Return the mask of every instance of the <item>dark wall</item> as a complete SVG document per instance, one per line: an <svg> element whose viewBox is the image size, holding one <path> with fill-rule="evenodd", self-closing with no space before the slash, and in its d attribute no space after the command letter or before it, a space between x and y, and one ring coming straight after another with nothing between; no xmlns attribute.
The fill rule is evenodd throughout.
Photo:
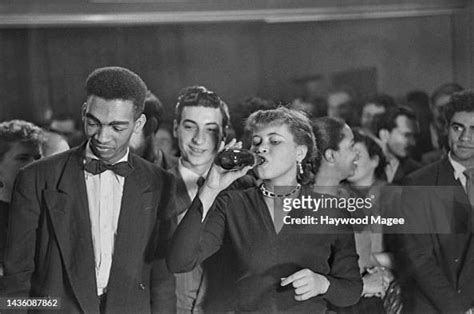
<svg viewBox="0 0 474 314"><path fill-rule="evenodd" d="M436 16L299 23L267 24L260 22L141 26L127 27L92 27L0 29L0 119L23 118L33 120L46 106L52 106L56 112L68 112L79 117L80 107L84 100L83 84L86 77L94 68L107 65L119 65L131 68L143 77L151 90L163 100L168 109L167 114L171 116L173 104L178 92L182 87L193 84L205 85L214 90L232 105L250 95L288 101L298 96L298 90L291 80L305 75L320 74L330 78L333 73L363 67L376 68L378 90L397 95L415 88L431 91L441 83L468 76L458 63L454 46L459 50L470 48L456 40L455 15L434 15Z"/></svg>
<svg viewBox="0 0 474 314"><path fill-rule="evenodd" d="M463 6L468 0L290 0L267 0L263 1L243 0L188 0L184 1L168 0L0 0L0 14L36 14L40 13L53 14L81 14L112 13L155 12L159 13L164 12L215 11L219 12L233 10L261 10L313 8L336 8L364 6L388 6L392 5L397 6L413 5L418 6L431 6L435 7L444 6Z"/></svg>

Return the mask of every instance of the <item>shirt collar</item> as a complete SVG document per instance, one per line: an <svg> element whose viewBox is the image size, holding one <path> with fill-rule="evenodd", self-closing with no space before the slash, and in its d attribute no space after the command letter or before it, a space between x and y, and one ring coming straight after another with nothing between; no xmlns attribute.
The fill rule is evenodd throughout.
<svg viewBox="0 0 474 314"><path fill-rule="evenodd" d="M461 179L459 178L463 179L465 178L464 173L464 171L467 169L463 165L456 161L452 158L451 152L449 152L448 155L448 159L454 170L454 176L456 180Z"/></svg>
<svg viewBox="0 0 474 314"><path fill-rule="evenodd" d="M178 169L183 179L183 181L188 182L197 182L197 181L199 178L200 177L206 178L209 171L209 168L203 175L199 175L184 166L182 162L182 158L179 158L178 163Z"/></svg>
<svg viewBox="0 0 474 314"><path fill-rule="evenodd" d="M392 158L388 160L388 163L392 168L393 169L400 165L400 160L398 158L394 157L395 158Z"/></svg>
<svg viewBox="0 0 474 314"><path fill-rule="evenodd" d="M95 159L100 160L100 158L99 158L95 155L90 147L90 142L89 140L86 146L85 157L85 159ZM115 164L121 162L127 162L128 160L129 152L129 148L127 147L126 153L121 159L114 163Z"/></svg>

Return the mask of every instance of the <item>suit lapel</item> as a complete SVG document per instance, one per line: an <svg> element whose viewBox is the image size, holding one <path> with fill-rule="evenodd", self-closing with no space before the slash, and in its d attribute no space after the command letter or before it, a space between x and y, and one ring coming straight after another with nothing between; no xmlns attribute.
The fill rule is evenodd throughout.
<svg viewBox="0 0 474 314"><path fill-rule="evenodd" d="M447 208L446 216L450 221L450 225L452 229L452 232L459 233L465 233L469 223L467 216L469 216L470 209L470 205L468 197L460 182L454 178L453 169L447 157L440 164L437 176L437 184L442 189L438 195L444 194L446 193L448 197L444 197L444 208ZM447 193L449 188L449 195Z"/></svg>
<svg viewBox="0 0 474 314"><path fill-rule="evenodd" d="M141 269L144 258L143 253L149 241L150 225L153 225L157 218L155 209L161 201L158 199L153 199L153 195L158 195L158 193L153 193L149 179L149 175L136 161L137 157L130 153L130 161L134 167L133 171L125 180L120 211L117 233L115 239L114 251L108 285L109 292L107 298L108 302L112 304L121 304L126 296L114 292L128 290L129 285L136 285L137 275L129 276Z"/></svg>
<svg viewBox="0 0 474 314"><path fill-rule="evenodd" d="M98 312L98 305L95 272L95 266L89 213L86 188L82 163L85 145L72 150L64 169L63 174L58 183L57 190L45 190L44 195L51 218L54 230L59 247L67 275L70 281L71 286L84 312Z"/></svg>
<svg viewBox="0 0 474 314"><path fill-rule="evenodd" d="M190 206L192 201L189 197L189 195L186 186L177 166L176 166L169 170L175 177L176 179L176 216L177 216L184 212Z"/></svg>
<svg viewBox="0 0 474 314"><path fill-rule="evenodd" d="M438 169L436 181L437 185L446 186L454 186L458 185L461 186L459 182L454 177L454 170L451 165L448 158L446 157L441 160L441 161L438 167Z"/></svg>
<svg viewBox="0 0 474 314"><path fill-rule="evenodd" d="M395 173L394 177L392 181L393 183L397 183L403 179L405 175L405 172L404 165L403 161L400 161L400 162Z"/></svg>
<svg viewBox="0 0 474 314"><path fill-rule="evenodd" d="M451 225L455 234L455 240L451 244L456 247L458 257L464 255L464 261L461 270L457 275L457 280L459 280L459 286L463 286L467 282L474 280L474 242L472 238L471 220L472 212L471 206L467 195L459 181L454 179L453 170L448 158L445 158L440 165L437 179L439 185L443 187L448 186L453 186L453 189L451 202L446 205L450 213Z"/></svg>

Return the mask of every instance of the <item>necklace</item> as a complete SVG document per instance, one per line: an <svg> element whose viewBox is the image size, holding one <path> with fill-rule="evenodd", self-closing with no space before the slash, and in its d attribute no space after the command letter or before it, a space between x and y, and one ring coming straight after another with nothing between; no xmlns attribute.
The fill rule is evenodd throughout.
<svg viewBox="0 0 474 314"><path fill-rule="evenodd" d="M276 194L273 192L266 189L263 183L259 186L259 189L263 195L268 197L271 198L283 198L291 196L293 194L301 189L301 184L298 183L291 191L285 194Z"/></svg>

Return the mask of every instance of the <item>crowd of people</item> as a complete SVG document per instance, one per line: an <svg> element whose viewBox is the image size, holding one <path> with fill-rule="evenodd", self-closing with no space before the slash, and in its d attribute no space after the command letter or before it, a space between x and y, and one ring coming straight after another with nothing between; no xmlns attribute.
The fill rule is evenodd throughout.
<svg viewBox="0 0 474 314"><path fill-rule="evenodd" d="M172 122L163 121L164 107L137 74L123 67L96 68L86 79L86 99L82 107L84 140L75 128L55 120L40 127L22 120L0 122L0 293L2 310L38 310L69 313L330 313L474 313L474 93L450 82L435 89L431 97L420 91L409 92L403 105L387 94L378 94L359 107L348 90L335 90L325 97L304 98L286 105L254 97L244 101L234 119L222 98L204 86L188 86L179 92ZM255 160L229 171L216 162L221 151L245 152ZM57 301L45 305L41 300Z"/></svg>

